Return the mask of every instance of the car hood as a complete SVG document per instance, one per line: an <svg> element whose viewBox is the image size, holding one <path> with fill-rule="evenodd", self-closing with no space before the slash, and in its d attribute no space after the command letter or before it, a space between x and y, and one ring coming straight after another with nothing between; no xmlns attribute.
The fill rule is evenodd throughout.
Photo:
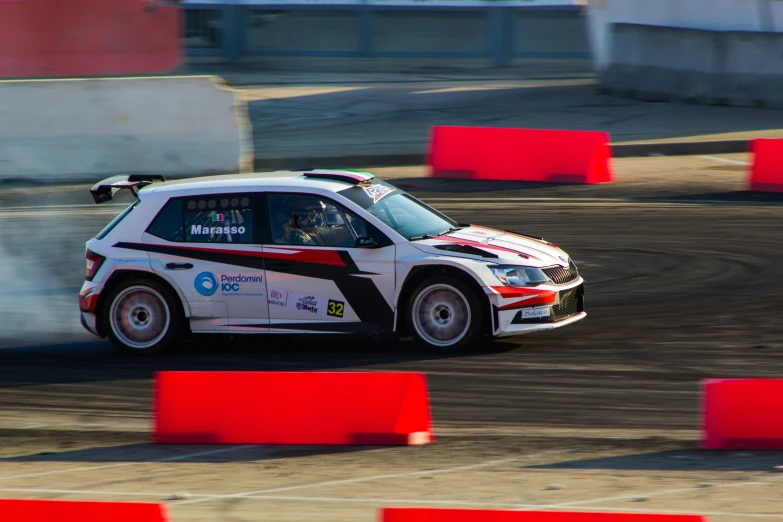
<svg viewBox="0 0 783 522"><path fill-rule="evenodd" d="M556 264L568 268L570 258L565 252L554 244L541 239L511 232L476 226L469 226L449 234L430 239L414 241L411 244L420 250L437 255L453 255L461 257L471 257L499 263L516 264L539 267L551 266Z"/></svg>

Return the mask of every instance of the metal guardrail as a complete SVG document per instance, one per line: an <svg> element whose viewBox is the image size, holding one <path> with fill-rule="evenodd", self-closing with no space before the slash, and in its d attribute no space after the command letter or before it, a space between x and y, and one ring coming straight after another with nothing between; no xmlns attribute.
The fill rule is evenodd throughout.
<svg viewBox="0 0 783 522"><path fill-rule="evenodd" d="M502 7L454 7L434 6L417 8L404 6L349 5L230 5L216 4L181 4L184 10L183 36L186 53L192 56L221 56L231 64L249 56L428 58L488 58L498 65L505 65L517 57L586 58L590 56L587 41L584 8L577 6L526 8Z"/></svg>

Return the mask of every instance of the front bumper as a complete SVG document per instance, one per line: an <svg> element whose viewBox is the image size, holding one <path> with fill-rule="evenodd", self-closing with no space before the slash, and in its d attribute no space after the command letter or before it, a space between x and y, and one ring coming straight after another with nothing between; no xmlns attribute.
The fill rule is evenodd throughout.
<svg viewBox="0 0 783 522"><path fill-rule="evenodd" d="M558 290L552 304L538 305L508 309L504 309L496 304L492 304L494 332L494 337L502 337L558 328L568 325L583 319L587 316L585 309L584 284L583 279L577 285Z"/></svg>
<svg viewBox="0 0 783 522"><path fill-rule="evenodd" d="M585 318L587 315L586 311L560 321L551 323L529 324L512 324L504 330L494 336L498 337L505 337L555 329L571 324Z"/></svg>

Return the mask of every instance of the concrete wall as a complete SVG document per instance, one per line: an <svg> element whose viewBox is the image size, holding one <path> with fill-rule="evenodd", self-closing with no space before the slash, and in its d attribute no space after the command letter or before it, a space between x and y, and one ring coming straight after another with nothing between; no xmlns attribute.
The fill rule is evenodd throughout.
<svg viewBox="0 0 783 522"><path fill-rule="evenodd" d="M783 107L783 33L726 31L719 31L627 24L614 24L610 27L613 52L608 66L600 72L601 85L615 94L659 101L670 100L683 100L701 103L725 103L733 105Z"/></svg>
<svg viewBox="0 0 783 522"><path fill-rule="evenodd" d="M722 96L732 105L755 105L760 101L769 106L783 107L783 33L747 33L731 32L724 35L723 53L723 77L720 83Z"/></svg>
<svg viewBox="0 0 783 522"><path fill-rule="evenodd" d="M611 37L611 25L616 23L653 25L726 31L750 31L783 32L783 1L777 0L589 0L588 23L590 43L595 69L600 72L608 67L613 52Z"/></svg>
<svg viewBox="0 0 783 522"><path fill-rule="evenodd" d="M716 96L715 87L721 72L720 41L721 34L717 32L664 27L622 24L612 24L613 51L609 66L600 73L601 85L621 95L635 95L650 100L665 100L674 95L686 100L707 101Z"/></svg>
<svg viewBox="0 0 783 522"><path fill-rule="evenodd" d="M165 77L158 78L16 81L0 81L0 179L94 181L116 174L153 173L172 177L187 176L217 172L227 173L252 169L252 137L248 122L243 120L244 107L237 104L231 91L222 87L219 79L211 77Z"/></svg>

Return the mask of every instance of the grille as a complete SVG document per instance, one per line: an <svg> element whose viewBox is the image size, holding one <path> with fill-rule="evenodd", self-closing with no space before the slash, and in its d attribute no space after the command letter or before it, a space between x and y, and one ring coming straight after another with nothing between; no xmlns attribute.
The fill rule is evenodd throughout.
<svg viewBox="0 0 783 522"><path fill-rule="evenodd" d="M568 268L564 268L560 266L557 266L541 269L555 284L565 284L575 280L579 277L577 268L571 261Z"/></svg>
<svg viewBox="0 0 783 522"><path fill-rule="evenodd" d="M555 321L559 321L575 315L579 313L579 298L582 286L574 288L560 293L560 304L552 306L552 313Z"/></svg>

